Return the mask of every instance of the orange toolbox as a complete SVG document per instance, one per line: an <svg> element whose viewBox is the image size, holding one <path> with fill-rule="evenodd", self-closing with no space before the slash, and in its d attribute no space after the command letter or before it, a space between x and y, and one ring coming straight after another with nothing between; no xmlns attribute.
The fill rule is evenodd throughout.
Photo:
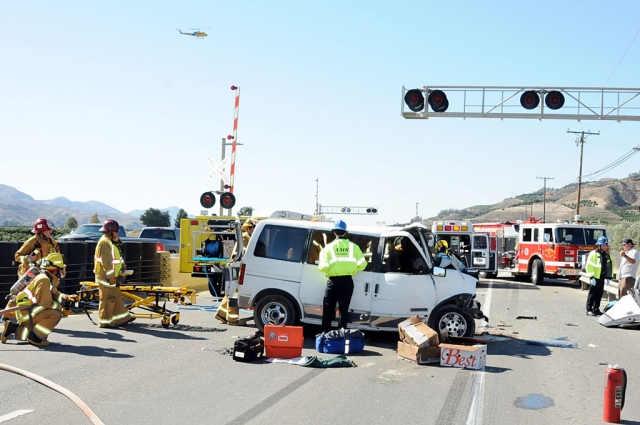
<svg viewBox="0 0 640 425"><path fill-rule="evenodd" d="M301 357L304 340L302 326L268 325L264 325L264 336L266 355L267 358L292 358Z"/></svg>

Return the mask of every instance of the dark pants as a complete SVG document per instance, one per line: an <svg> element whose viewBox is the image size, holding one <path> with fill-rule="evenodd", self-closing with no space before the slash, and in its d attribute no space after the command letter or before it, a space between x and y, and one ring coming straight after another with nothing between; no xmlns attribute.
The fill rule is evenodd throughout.
<svg viewBox="0 0 640 425"><path fill-rule="evenodd" d="M336 304L339 304L340 316L340 327L346 329L348 324L348 311L354 288L354 285L352 276L335 276L328 279L323 302L322 331L328 333L331 329L331 323L335 318Z"/></svg>
<svg viewBox="0 0 640 425"><path fill-rule="evenodd" d="M600 309L601 298L602 298L604 287L605 279L596 279L596 284L593 286L590 285L588 294L587 298L586 309L588 311L596 311Z"/></svg>

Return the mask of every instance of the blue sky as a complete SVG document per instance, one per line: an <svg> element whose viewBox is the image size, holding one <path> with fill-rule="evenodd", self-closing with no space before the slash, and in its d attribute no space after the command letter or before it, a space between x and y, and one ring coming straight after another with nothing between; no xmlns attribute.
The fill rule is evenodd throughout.
<svg viewBox="0 0 640 425"><path fill-rule="evenodd" d="M0 0L0 99L1 182L43 200L62 196L75 201L99 200L122 211L177 206L194 215L202 210L198 200L204 191L219 188L219 181L209 185L205 180L211 169L206 156L220 162L221 140L233 131L234 93L229 86L241 87L235 181L236 208L246 206L261 210L286 209L313 214L316 202L316 178L319 203L326 206L376 206L378 216L335 216L351 223L405 222L415 215L417 202L420 216L429 217L444 209L494 203L509 197L543 188L539 176L553 177L547 187L561 187L577 180L580 151L568 130L598 132L585 143L583 174L598 171L639 145L638 122L435 118L427 120L405 120L400 113L402 87L433 85L604 87L640 87L640 47L640 1L439 2L424 1L261 1L17 2ZM621 178L639 170L638 155L601 177ZM181 35L175 29L202 28L209 36L203 40Z"/></svg>

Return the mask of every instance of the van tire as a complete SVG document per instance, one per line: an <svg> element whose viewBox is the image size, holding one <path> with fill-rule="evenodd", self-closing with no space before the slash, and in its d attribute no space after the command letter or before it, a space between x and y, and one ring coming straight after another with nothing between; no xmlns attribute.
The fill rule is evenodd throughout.
<svg viewBox="0 0 640 425"><path fill-rule="evenodd" d="M544 269L543 265L542 260L538 259L534 259L531 269L531 276L530 280L533 285L539 285L543 284L544 278Z"/></svg>
<svg viewBox="0 0 640 425"><path fill-rule="evenodd" d="M475 321L471 314L461 309L457 306L452 304L448 304L437 310L436 311L434 316L433 313L429 319L429 326L440 334L447 330L450 336L461 337L473 337L475 333Z"/></svg>
<svg viewBox="0 0 640 425"><path fill-rule="evenodd" d="M282 295L274 294L263 297L258 301L254 310L254 322L260 331L264 331L264 325L294 325L296 322L296 312L292 303L288 298Z"/></svg>

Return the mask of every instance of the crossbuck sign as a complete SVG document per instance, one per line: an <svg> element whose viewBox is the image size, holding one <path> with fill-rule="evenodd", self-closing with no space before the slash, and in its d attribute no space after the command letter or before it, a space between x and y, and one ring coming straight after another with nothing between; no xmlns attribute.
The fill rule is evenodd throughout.
<svg viewBox="0 0 640 425"><path fill-rule="evenodd" d="M224 168L231 162L229 157L223 159L220 164L217 164L211 157L207 157L207 161L214 170L207 176L206 181L208 183L212 181L215 176L219 176L224 183L228 185L230 182L230 178L223 173Z"/></svg>

